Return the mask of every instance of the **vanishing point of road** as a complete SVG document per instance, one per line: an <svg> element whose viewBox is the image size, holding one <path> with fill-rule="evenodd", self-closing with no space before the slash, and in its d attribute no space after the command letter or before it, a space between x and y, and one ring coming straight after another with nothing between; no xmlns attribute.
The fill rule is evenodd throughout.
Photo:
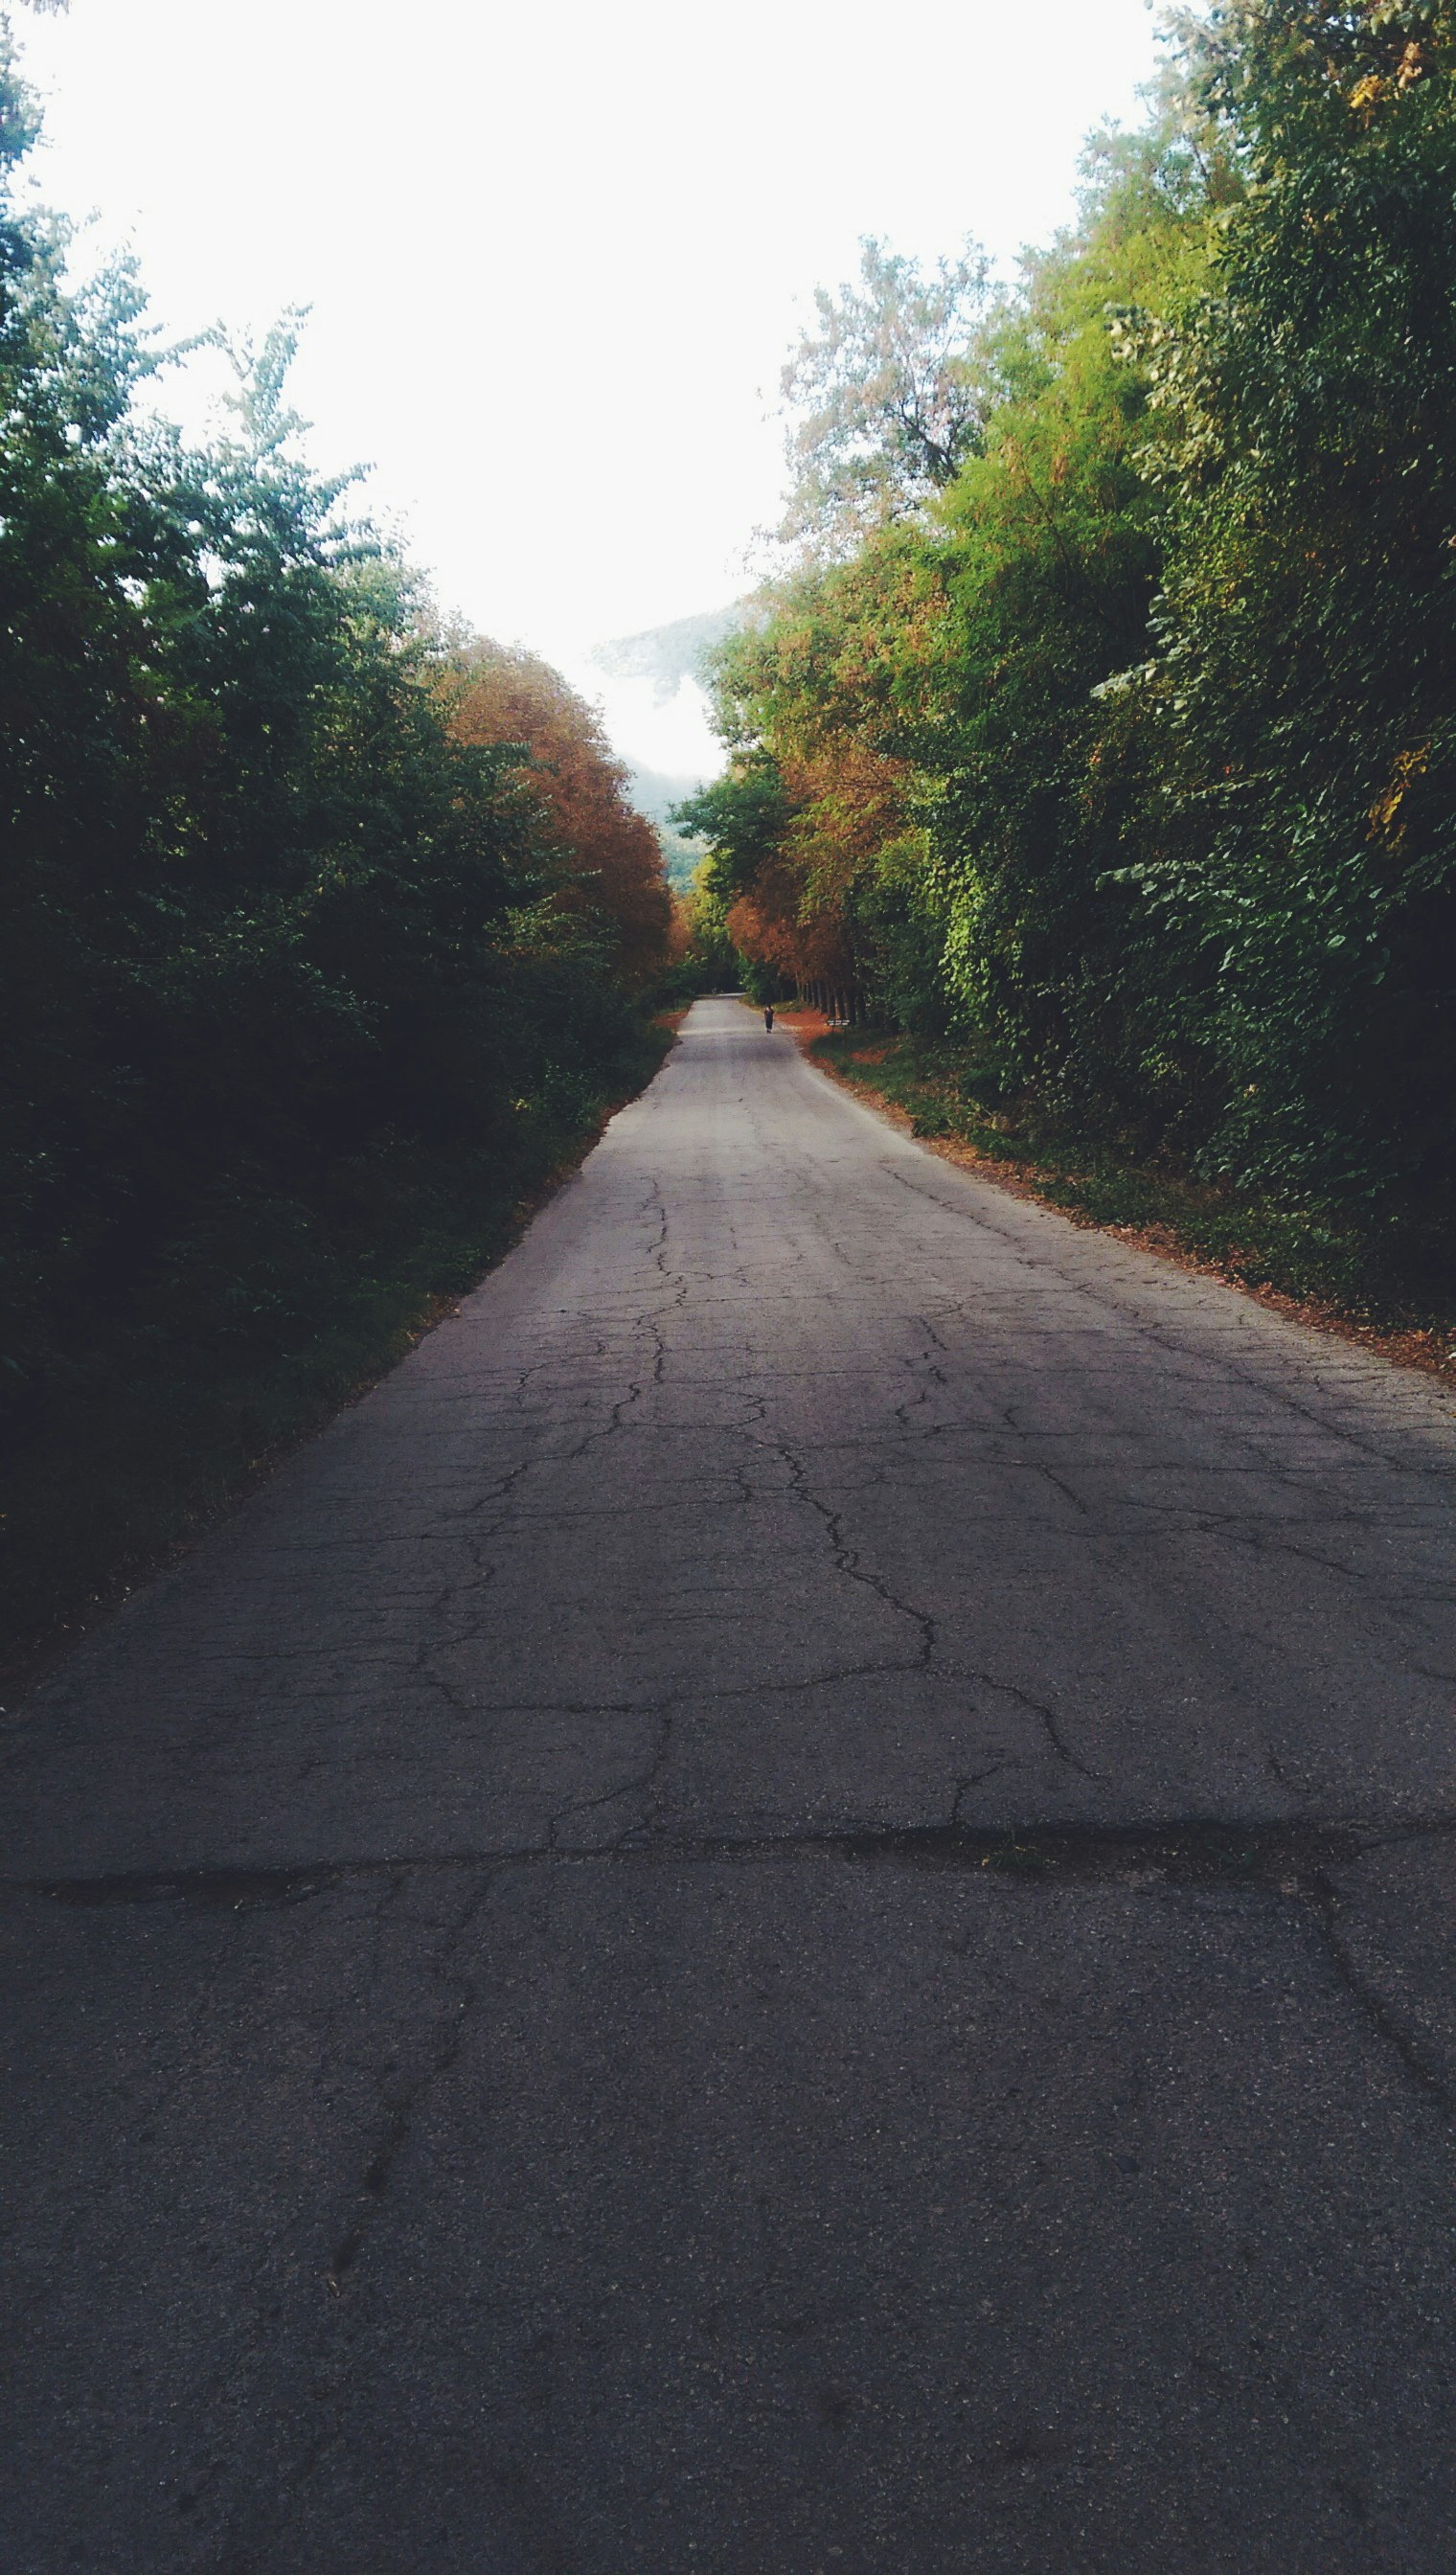
<svg viewBox="0 0 1456 2575"><path fill-rule="evenodd" d="M736 1002L699 1003L666 1069L459 1312L41 1688L16 1726L2 1854L15 2064L5 2088L10 2307L2 2561L9 2575L1447 2575L1456 2562L1452 1899L1456 1889L1455 1417L1440 1387L945 1166L836 1090Z"/></svg>

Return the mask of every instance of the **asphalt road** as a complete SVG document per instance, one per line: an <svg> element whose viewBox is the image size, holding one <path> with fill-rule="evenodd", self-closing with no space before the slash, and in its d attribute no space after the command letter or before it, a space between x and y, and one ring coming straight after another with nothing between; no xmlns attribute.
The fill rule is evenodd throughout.
<svg viewBox="0 0 1456 2575"><path fill-rule="evenodd" d="M2 1847L13 2060L3 2093L9 2242L5 2575L1446 2575L1456 2563L1451 2227L1456 2088L1453 1407L1438 1387L956 1173L840 1095L736 1004L700 1003L669 1066L460 1313L50 1681L15 1726Z"/></svg>

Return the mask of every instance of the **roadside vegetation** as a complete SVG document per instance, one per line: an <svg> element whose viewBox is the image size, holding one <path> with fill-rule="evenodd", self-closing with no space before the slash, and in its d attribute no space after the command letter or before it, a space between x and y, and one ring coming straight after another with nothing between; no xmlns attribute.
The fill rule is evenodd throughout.
<svg viewBox="0 0 1456 2575"><path fill-rule="evenodd" d="M1154 1226L1238 1275L1422 1326L1456 1312L1456 16L1451 0L1219 0L1169 19L1165 76L1140 130L1094 138L1077 223L1002 289L969 244L924 271L874 241L784 370L793 485L773 575L752 603L710 622L726 775L678 810L697 873L676 891L591 711L544 664L444 626L410 566L308 462L286 392L292 324L255 349L215 340L234 390L227 432L191 444L144 398L162 363L130 268L76 288L63 233L22 196L35 112L0 49L0 1630L33 1637L151 1558L398 1349L502 1247L519 1213L661 1058L660 1009L741 980L760 999L797 992L881 1035L830 1040L845 1072L1100 1221Z"/></svg>
<svg viewBox="0 0 1456 2575"><path fill-rule="evenodd" d="M755 993L799 993L894 1040L875 1077L1005 1157L1050 1156L1086 1209L1150 1193L1183 1229L1305 1291L1423 1321L1456 1305L1456 10L1441 0L1218 0L1169 20L1165 77L1140 131L1099 135L1087 152L1079 222L1001 291L969 248L925 272L869 241L857 282L830 297L784 373L795 484L774 576L716 658L715 694L728 772L681 811L710 846L704 913L739 950Z"/></svg>
<svg viewBox="0 0 1456 2575"><path fill-rule="evenodd" d="M1258 1191L1194 1180L1169 1157L1140 1157L1083 1126L1060 1126L1030 1094L1009 1102L979 1076L974 1054L951 1044L865 1029L820 1028L815 1014L779 1004L780 1023L796 1027L813 1062L859 1096L881 1108L937 1153L965 1169L1183 1265L1213 1273L1299 1319L1334 1326L1389 1356L1440 1374L1456 1367L1456 1298L1412 1296L1409 1282L1378 1267L1378 1250L1358 1221L1287 1204Z"/></svg>
<svg viewBox="0 0 1456 2575"><path fill-rule="evenodd" d="M68 282L65 232L29 210L20 192L35 117L0 27L0 778L6 852L0 894L0 1497L5 1543L0 1630L33 1641L148 1560L391 1356L504 1246L518 1211L651 1073L668 1039L654 1024L673 928L658 836L634 810L592 712L543 664L443 629L410 566L349 508L349 487L311 470L285 392L292 326L254 350L219 345L235 385L228 432L195 448L137 398L158 364L137 280L127 267L81 290Z"/></svg>

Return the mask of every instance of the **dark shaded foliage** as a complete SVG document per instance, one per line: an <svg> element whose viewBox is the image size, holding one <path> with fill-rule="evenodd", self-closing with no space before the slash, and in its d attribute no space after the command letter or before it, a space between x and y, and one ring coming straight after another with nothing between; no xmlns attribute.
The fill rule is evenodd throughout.
<svg viewBox="0 0 1456 2575"><path fill-rule="evenodd" d="M460 658L435 641L412 577L304 461L284 393L293 329L238 358L233 430L205 453L138 419L131 397L149 362L135 283L125 270L78 299L66 289L63 240L16 210L12 183L34 123L8 56L0 64L0 1436L22 1486L37 1452L83 1440L86 1414L174 1371L190 1385L288 1360L350 1300L356 1275L386 1257L411 1274L411 1174L423 1225L438 1227L450 1180L506 1208L646 1065L634 994L666 947L669 905L652 833L622 809L619 838L633 841L632 904L561 825L521 743L471 741L455 721ZM578 797L617 798L619 778L604 747L582 739Z"/></svg>

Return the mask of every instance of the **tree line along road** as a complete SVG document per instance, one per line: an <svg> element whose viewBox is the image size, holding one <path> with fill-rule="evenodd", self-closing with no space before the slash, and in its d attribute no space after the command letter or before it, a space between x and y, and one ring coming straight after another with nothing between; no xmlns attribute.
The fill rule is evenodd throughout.
<svg viewBox="0 0 1456 2575"><path fill-rule="evenodd" d="M4 1830L11 2031L5 2565L24 2575L1434 2575L1456 2563L1452 2404L1453 1414L1441 1388L947 1168L833 1088L737 1002L699 1003L668 1066L459 1313L48 1681L13 1725Z"/></svg>

